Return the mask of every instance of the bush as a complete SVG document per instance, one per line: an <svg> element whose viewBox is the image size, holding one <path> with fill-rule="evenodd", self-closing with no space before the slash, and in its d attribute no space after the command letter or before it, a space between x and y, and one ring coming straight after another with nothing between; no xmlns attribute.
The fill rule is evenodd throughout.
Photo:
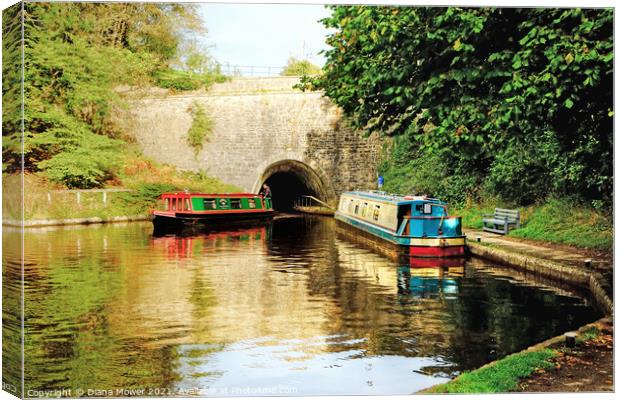
<svg viewBox="0 0 620 400"><path fill-rule="evenodd" d="M379 166L379 171L384 177L384 187L385 191L407 194L427 195L436 197L454 205L464 203L470 197L476 194L477 180L476 176L466 173L451 172L451 165L449 155L442 156L419 149L410 151L406 138L394 138L392 149Z"/></svg>
<svg viewBox="0 0 620 400"><path fill-rule="evenodd" d="M103 185L106 181L112 178L114 169L117 165L117 157L109 153L103 153L92 152L85 150L77 150L79 151L66 152L60 153L48 160L43 161L38 164L39 168L43 169L45 175L50 181L62 184L69 188L76 188L85 189L99 187Z"/></svg>
<svg viewBox="0 0 620 400"><path fill-rule="evenodd" d="M300 60L293 57L290 57L287 64L281 73L282 76L295 76L312 75L316 75L320 73L321 69L317 66L313 64L308 60Z"/></svg>
<svg viewBox="0 0 620 400"><path fill-rule="evenodd" d="M186 91L197 90L201 88L207 88L214 83L220 83L226 81L227 77L216 71L204 74L191 73L186 71L169 69L164 69L159 71L155 75L155 83L158 87L175 90L176 91Z"/></svg>
<svg viewBox="0 0 620 400"><path fill-rule="evenodd" d="M162 194L168 192L173 192L179 190L179 188L172 184L168 183L140 183L134 187L132 192L125 192L119 193L119 199L129 207L139 207L141 212L154 205Z"/></svg>

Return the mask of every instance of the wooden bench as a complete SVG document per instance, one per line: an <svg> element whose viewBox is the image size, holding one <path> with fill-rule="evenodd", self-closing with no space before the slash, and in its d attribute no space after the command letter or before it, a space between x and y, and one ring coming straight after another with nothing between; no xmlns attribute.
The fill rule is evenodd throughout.
<svg viewBox="0 0 620 400"><path fill-rule="evenodd" d="M517 230L520 226L520 214L519 210L515 210L496 208L494 214L487 214L483 215L483 230L486 231L503 234L508 234L509 227L514 226Z"/></svg>

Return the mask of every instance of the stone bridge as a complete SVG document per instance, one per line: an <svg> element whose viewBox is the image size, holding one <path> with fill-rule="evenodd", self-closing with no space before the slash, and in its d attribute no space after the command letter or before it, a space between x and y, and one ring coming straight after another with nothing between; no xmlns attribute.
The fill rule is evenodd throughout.
<svg viewBox="0 0 620 400"><path fill-rule="evenodd" d="M163 163L171 164L186 170L205 170L209 175L239 187L248 192L258 192L263 183L271 185L275 209L288 209L299 195L309 194L334 204L339 194L345 190L374 188L377 174L376 169L381 143L377 137L364 138L360 133L346 127L339 108L335 106L319 92L302 92L291 87L299 80L295 77L237 78L225 83L216 84L207 91L176 95L151 91L146 94L132 94L129 107L130 123L127 129L141 147L145 155ZM188 143L187 135L193 120L191 109L197 104L201 105L214 124L201 152L196 153Z"/></svg>

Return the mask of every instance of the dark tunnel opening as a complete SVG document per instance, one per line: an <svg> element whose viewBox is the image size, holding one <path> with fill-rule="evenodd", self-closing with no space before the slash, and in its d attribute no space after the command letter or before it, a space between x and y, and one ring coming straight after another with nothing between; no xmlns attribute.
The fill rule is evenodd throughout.
<svg viewBox="0 0 620 400"><path fill-rule="evenodd" d="M277 211L288 212L294 211L293 207L296 200L305 195L317 196L317 194L304 183L299 177L292 173L288 172L277 172L269 177L265 182L270 187L272 194L273 209Z"/></svg>

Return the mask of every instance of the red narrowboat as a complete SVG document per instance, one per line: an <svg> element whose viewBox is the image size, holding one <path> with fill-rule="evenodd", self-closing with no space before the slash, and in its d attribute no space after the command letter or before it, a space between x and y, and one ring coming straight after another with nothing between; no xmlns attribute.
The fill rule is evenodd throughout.
<svg viewBox="0 0 620 400"><path fill-rule="evenodd" d="M219 194L213 194L182 192L174 192L161 195L160 208L152 211L154 228L176 227L200 225L212 225L226 223L260 221L272 218L274 214L271 198L249 193Z"/></svg>

